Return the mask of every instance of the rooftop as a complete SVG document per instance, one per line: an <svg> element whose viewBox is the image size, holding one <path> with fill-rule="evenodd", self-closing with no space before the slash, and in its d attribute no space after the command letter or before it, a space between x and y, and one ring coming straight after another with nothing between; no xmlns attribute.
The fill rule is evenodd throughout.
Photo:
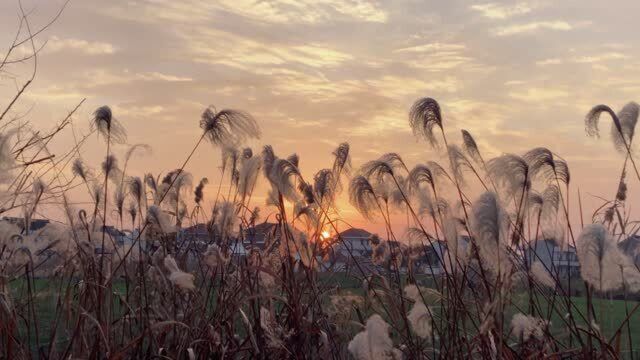
<svg viewBox="0 0 640 360"><path fill-rule="evenodd" d="M350 228L340 233L340 236L344 238L354 238L352 237L361 238L367 238L372 235L371 234L371 233L363 229L357 228Z"/></svg>
<svg viewBox="0 0 640 360"><path fill-rule="evenodd" d="M32 231L39 230L43 228L51 222L47 219L31 219L29 229ZM13 224L24 230L24 217L13 217L3 216L2 220Z"/></svg>

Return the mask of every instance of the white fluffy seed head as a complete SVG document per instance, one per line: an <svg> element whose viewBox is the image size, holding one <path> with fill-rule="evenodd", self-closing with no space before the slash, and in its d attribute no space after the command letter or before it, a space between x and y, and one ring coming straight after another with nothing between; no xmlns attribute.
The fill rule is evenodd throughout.
<svg viewBox="0 0 640 360"><path fill-rule="evenodd" d="M556 284L554 279L549 272L545 267L540 261L534 261L531 266L530 273L534 280L539 284L551 288L555 288Z"/></svg>
<svg viewBox="0 0 640 360"><path fill-rule="evenodd" d="M195 276L180 270L174 258L170 255L164 258L164 264L165 268L169 271L169 279L172 284L180 289L189 291L195 289L195 283L194 285Z"/></svg>
<svg viewBox="0 0 640 360"><path fill-rule="evenodd" d="M527 340L532 337L539 339L544 338L545 330L550 323L546 320L527 315L521 313L517 313L512 317L511 325L514 335L523 339L523 340Z"/></svg>
<svg viewBox="0 0 640 360"><path fill-rule="evenodd" d="M507 274L511 268L510 260L507 255L506 246L506 234L507 216L501 206L498 199L494 193L490 192L486 192L473 204L471 218L471 230L479 249L481 259L495 274Z"/></svg>
<svg viewBox="0 0 640 360"><path fill-rule="evenodd" d="M424 338L430 338L432 332L431 317L426 305L421 301L416 301L407 316L410 324L413 330L419 337Z"/></svg>
<svg viewBox="0 0 640 360"><path fill-rule="evenodd" d="M384 321L380 315L374 314L366 321L365 329L354 337L348 345L348 350L355 359L360 360L383 360L394 359L397 354L397 349L394 349L392 340L389 336L389 325Z"/></svg>
<svg viewBox="0 0 640 360"><path fill-rule="evenodd" d="M600 224L592 224L585 227L576 242L578 258L580 262L581 277L596 289L602 291L610 291L620 289L623 284L628 284L633 291L635 287L640 287L640 274L633 264L632 260L620 250L612 237L604 226Z"/></svg>

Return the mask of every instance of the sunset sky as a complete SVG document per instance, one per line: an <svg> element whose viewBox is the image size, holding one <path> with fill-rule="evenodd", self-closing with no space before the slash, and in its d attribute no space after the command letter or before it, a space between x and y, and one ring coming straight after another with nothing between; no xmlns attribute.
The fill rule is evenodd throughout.
<svg viewBox="0 0 640 360"><path fill-rule="evenodd" d="M262 144L272 144L278 155L300 154L302 171L309 179L319 169L331 166L331 151L342 141L351 143L354 167L389 151L399 152L409 166L441 157L412 135L406 115L413 101L425 95L437 99L443 108L444 125L452 141L460 142L460 129L468 129L475 137L486 158L506 152L521 153L535 146L547 146L570 162L574 199L578 186L582 193L587 218L598 202L592 195L613 197L623 159L609 142L609 121L603 117L601 140L586 137L583 117L592 106L602 102L617 109L630 100L640 101L640 47L637 16L640 2L633 0L607 2L587 0L499 2L474 1L256 0L144 0L116 1L72 0L58 21L39 38L48 41L39 58L37 78L16 109L27 112L34 128L49 129L86 96L86 102L75 117L77 133L86 133L91 112L99 105L111 105L118 120L127 128L130 144L147 143L153 147L153 154L133 160L134 173L167 171L180 166L200 134L198 119L206 105L247 110L259 120L263 138L250 144L258 151ZM18 1L0 0L0 54L14 37L19 18ZM199 177L218 178L219 151L207 145L200 148L187 170ZM59 0L24 0L34 29L46 23L63 3ZM27 80L29 67L15 67L13 74L0 74L0 105L3 109L16 86L10 76L17 75L18 86ZM94 140L84 151L88 163L98 164L104 155L103 143ZM376 230L380 225L366 225L352 208L346 206L342 215L354 225ZM68 131L52 148L68 149L71 135ZM115 149L121 155L126 146Z"/></svg>

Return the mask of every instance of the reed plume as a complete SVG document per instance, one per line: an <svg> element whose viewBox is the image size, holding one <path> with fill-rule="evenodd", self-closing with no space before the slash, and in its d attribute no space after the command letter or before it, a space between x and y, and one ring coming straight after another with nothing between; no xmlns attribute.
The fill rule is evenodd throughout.
<svg viewBox="0 0 640 360"><path fill-rule="evenodd" d="M332 170L336 179L343 174L349 176L351 172L351 167L350 146L347 142L342 143L333 151L334 159Z"/></svg>
<svg viewBox="0 0 640 360"><path fill-rule="evenodd" d="M635 163L631 149L631 143L635 130L635 124L637 123L638 107L637 103L629 103L623 108L619 114L616 114L609 106L601 104L594 107L588 112L585 118L585 129L588 136L595 137L599 137L599 129L598 125L601 114L605 113L609 114L613 121L612 132L616 134L613 138L614 144L618 149L622 148L631 162L637 177L640 181L640 173ZM622 116L624 121L624 126L622 120L618 115Z"/></svg>
<svg viewBox="0 0 640 360"><path fill-rule="evenodd" d="M156 205L153 205L148 208L146 218L148 223L152 224L157 226L160 231L164 233L169 233L174 231L175 229L171 223L169 216Z"/></svg>
<svg viewBox="0 0 640 360"><path fill-rule="evenodd" d="M333 205L335 198L339 188L340 180L335 178L336 174L332 169L322 169L314 175L314 182L313 186L314 196L317 200L324 204Z"/></svg>
<svg viewBox="0 0 640 360"><path fill-rule="evenodd" d="M183 290L190 291L195 289L195 283L194 285L195 276L180 270L174 258L170 255L164 258L164 264L165 268L169 271L169 279L172 284L179 288Z"/></svg>
<svg viewBox="0 0 640 360"><path fill-rule="evenodd" d="M452 144L447 148L447 152L449 157L452 168L452 174L460 185L464 185L465 182L464 177L464 171L471 171L477 174L477 173L470 160L466 157L461 149L456 145ZM481 178L478 175L478 178L482 183L484 185Z"/></svg>
<svg viewBox="0 0 640 360"><path fill-rule="evenodd" d="M242 153L242 160L252 159L251 158L253 157L253 150L249 147L245 147L247 148L243 148Z"/></svg>
<svg viewBox="0 0 640 360"><path fill-rule="evenodd" d="M425 304L416 288L414 291L415 285L410 285L405 288L405 292L407 295L414 303L407 316L413 330L418 336L424 339L430 339L432 334L432 327L431 323L432 319L431 313Z"/></svg>
<svg viewBox="0 0 640 360"><path fill-rule="evenodd" d="M19 132L16 130L11 130L0 134L0 183L9 183L13 178L13 170L15 167L15 156L14 158L11 142L12 137Z"/></svg>
<svg viewBox="0 0 640 360"><path fill-rule="evenodd" d="M525 153L522 158L527 163L528 171L528 175L532 180L536 179L540 179L547 182L556 179L556 162L553 154L549 149L542 147L537 147Z"/></svg>
<svg viewBox="0 0 640 360"><path fill-rule="evenodd" d="M296 183L298 181L302 183L301 174L296 164L287 159L276 158L272 165L268 179L275 188L288 200L295 203L299 197L297 190Z"/></svg>
<svg viewBox="0 0 640 360"><path fill-rule="evenodd" d="M514 335L526 341L531 337L542 339L545 335L546 329L549 324L546 320L527 315L521 313L517 313L512 317L511 325Z"/></svg>
<svg viewBox="0 0 640 360"><path fill-rule="evenodd" d="M349 187L349 196L350 202L366 219L371 219L373 215L373 211L379 207L376 194L373 187L369 181L365 176L357 175L351 181Z"/></svg>
<svg viewBox="0 0 640 360"><path fill-rule="evenodd" d="M388 153L381 156L379 159L368 162L361 166L360 173L368 179L378 183L383 183L386 176L394 177L397 171L403 169L409 171L399 155L395 153Z"/></svg>
<svg viewBox="0 0 640 360"><path fill-rule="evenodd" d="M511 268L510 260L507 254L506 232L507 216L501 206L495 194L491 192L485 192L474 202L471 211L471 231L475 241L479 249L480 256L484 263L497 274L505 274L509 272Z"/></svg>
<svg viewBox="0 0 640 360"><path fill-rule="evenodd" d="M84 182L88 182L91 178L91 174L90 169L87 168L84 163L80 158L76 158L73 163L72 166L72 174L81 178Z"/></svg>
<svg viewBox="0 0 640 360"><path fill-rule="evenodd" d="M464 149L471 159L478 163L484 163L480 152L477 144L473 136L465 129L461 130L463 141L463 147Z"/></svg>
<svg viewBox="0 0 640 360"><path fill-rule="evenodd" d="M204 194L204 187L209 183L208 178L204 177L199 182L194 191L194 202L199 206L203 198Z"/></svg>
<svg viewBox="0 0 640 360"><path fill-rule="evenodd" d="M143 203L146 207L146 197L144 185L143 180L139 177L130 177L128 181L129 192L141 210Z"/></svg>
<svg viewBox="0 0 640 360"><path fill-rule="evenodd" d="M92 130L94 130L109 142L122 143L126 142L126 132L124 128L113 115L110 107L105 105L100 107L94 111L92 121Z"/></svg>
<svg viewBox="0 0 640 360"><path fill-rule="evenodd" d="M524 194L531 188L531 178L529 170L529 166L525 160L519 156L512 154L506 154L490 160L489 159L487 166L490 176L495 180L497 185L502 186L508 195L512 196L521 192Z"/></svg>
<svg viewBox="0 0 640 360"><path fill-rule="evenodd" d="M263 165L263 161L261 156L254 156L249 158L242 162L240 168L238 186L238 192L243 202L252 193L257 181L261 168Z"/></svg>
<svg viewBox="0 0 640 360"><path fill-rule="evenodd" d="M565 185L569 185L571 178L570 170L568 165L566 161L562 159L557 159L557 157L554 161L555 178L560 182L564 183Z"/></svg>
<svg viewBox="0 0 640 360"><path fill-rule="evenodd" d="M409 114L409 119L410 125L415 135L424 137L431 146L437 146L438 143L433 132L434 127L438 127L442 132L442 119L440 107L437 101L431 98L426 97L416 101L411 108Z"/></svg>
<svg viewBox="0 0 640 360"><path fill-rule="evenodd" d="M640 274L629 257L622 253L612 237L604 226L600 224L586 225L576 242L578 258L581 264L580 271L583 279L595 288L601 291L607 291L620 289L625 282L633 284L635 289L640 289L636 287L640 282Z"/></svg>
<svg viewBox="0 0 640 360"><path fill-rule="evenodd" d="M212 105L204 110L201 117L200 125L206 137L214 144L219 146L236 144L241 142L248 138L260 138L260 130L254 118L246 112L230 109L225 109L218 111Z"/></svg>
<svg viewBox="0 0 640 360"><path fill-rule="evenodd" d="M378 315L374 313L366 322L364 330L355 336L348 345L348 350L355 359L360 360L389 360L402 358L400 351L394 348L392 339L389 336L389 325Z"/></svg>

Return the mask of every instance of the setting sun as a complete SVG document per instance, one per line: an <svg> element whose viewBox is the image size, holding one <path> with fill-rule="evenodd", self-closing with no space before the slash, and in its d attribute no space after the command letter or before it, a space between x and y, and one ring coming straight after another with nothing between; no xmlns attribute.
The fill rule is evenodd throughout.
<svg viewBox="0 0 640 360"><path fill-rule="evenodd" d="M324 231L322 231L321 235L321 239L325 240L326 239L330 238L331 236L331 235L328 230L327 232L326 230Z"/></svg>

